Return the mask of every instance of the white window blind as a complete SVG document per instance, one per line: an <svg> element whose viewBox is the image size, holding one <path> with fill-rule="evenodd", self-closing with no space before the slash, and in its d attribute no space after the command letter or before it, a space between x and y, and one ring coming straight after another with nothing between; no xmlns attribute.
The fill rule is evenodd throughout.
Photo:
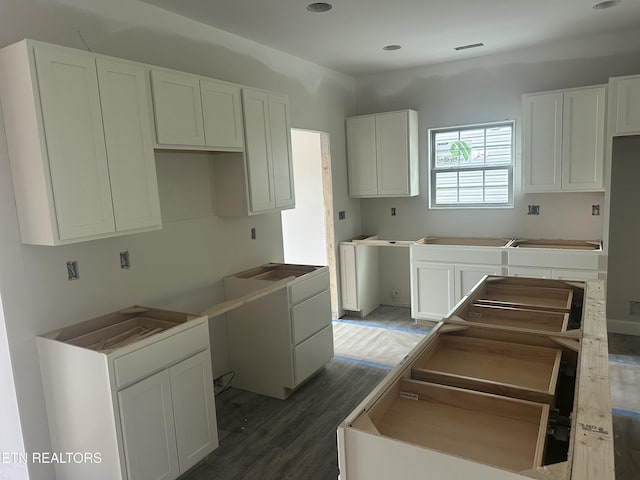
<svg viewBox="0 0 640 480"><path fill-rule="evenodd" d="M430 130L430 207L456 207L460 208L477 207L508 207L513 205L513 121L487 124L437 129Z"/></svg>

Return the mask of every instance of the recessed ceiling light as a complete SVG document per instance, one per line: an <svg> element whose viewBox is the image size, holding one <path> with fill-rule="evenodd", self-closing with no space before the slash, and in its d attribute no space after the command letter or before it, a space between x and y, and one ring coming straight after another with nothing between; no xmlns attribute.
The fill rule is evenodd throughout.
<svg viewBox="0 0 640 480"><path fill-rule="evenodd" d="M483 43L479 42L481 43L470 44L454 47L454 50L460 51L458 50L463 50L481 47L484 46L484 43Z"/></svg>
<svg viewBox="0 0 640 480"><path fill-rule="evenodd" d="M385 51L391 51L398 50L402 48L400 45L395 44L391 44L391 45L384 46L383 49Z"/></svg>
<svg viewBox="0 0 640 480"><path fill-rule="evenodd" d="M593 7L593 9L599 10L606 9L616 6L620 3L620 0L607 0L596 3Z"/></svg>
<svg viewBox="0 0 640 480"><path fill-rule="evenodd" d="M316 13L321 13L326 12L332 9L332 5L330 3L322 2L315 2L308 5L307 5L306 9L311 12Z"/></svg>

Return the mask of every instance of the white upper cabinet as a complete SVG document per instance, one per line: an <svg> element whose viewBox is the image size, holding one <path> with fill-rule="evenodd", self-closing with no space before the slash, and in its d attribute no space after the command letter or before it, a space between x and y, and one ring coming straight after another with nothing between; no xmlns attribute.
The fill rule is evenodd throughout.
<svg viewBox="0 0 640 480"><path fill-rule="evenodd" d="M110 181L115 215L116 231L161 225L161 217L156 170L145 80L145 70L142 66L127 62L98 58L97 67Z"/></svg>
<svg viewBox="0 0 640 480"><path fill-rule="evenodd" d="M167 145L185 145L204 146L205 142L199 80L195 77L179 73L151 70L151 80L155 119L157 143Z"/></svg>
<svg viewBox="0 0 640 480"><path fill-rule="evenodd" d="M524 190L529 192L540 191L559 191L561 186L562 124L562 111L563 97L562 93L523 95L523 111L524 115L523 130Z"/></svg>
<svg viewBox="0 0 640 480"><path fill-rule="evenodd" d="M249 195L249 213L260 213L285 208L292 208L295 203L294 194L289 109L287 97L266 92L250 89L242 89L242 97L246 142L246 164Z"/></svg>
<svg viewBox="0 0 640 480"><path fill-rule="evenodd" d="M288 96L268 93L269 120L273 168L273 174L275 205L277 209L292 208L295 206L294 182L293 174L290 118Z"/></svg>
<svg viewBox="0 0 640 480"><path fill-rule="evenodd" d="M201 78L180 72L152 69L150 73L156 130L158 148L180 146L201 150L243 151L242 116L240 102L240 88L234 85L219 81Z"/></svg>
<svg viewBox="0 0 640 480"><path fill-rule="evenodd" d="M161 223L144 81L144 70L132 63L107 60L90 53L26 40L0 50L0 95L2 99L4 121L22 242L28 244L57 245L159 228Z"/></svg>
<svg viewBox="0 0 640 480"><path fill-rule="evenodd" d="M634 75L625 77L614 77L610 79L610 86L612 97L615 102L615 110L613 135L636 135L640 134L640 75Z"/></svg>
<svg viewBox="0 0 640 480"><path fill-rule="evenodd" d="M605 85L559 91L523 95L523 136L524 192L579 191L601 191L603 187L604 136L606 89Z"/></svg>
<svg viewBox="0 0 640 480"><path fill-rule="evenodd" d="M205 142L206 146L217 147L221 149L236 150L243 150L244 142L240 96L240 87L217 81L200 79L200 85L204 127Z"/></svg>
<svg viewBox="0 0 640 480"><path fill-rule="evenodd" d="M418 159L418 119L417 112L410 110L346 118L349 185L349 194L353 197L379 197L414 196L419 194Z"/></svg>
<svg viewBox="0 0 640 480"><path fill-rule="evenodd" d="M378 177L376 154L375 116L360 117L348 118L346 123L347 129L347 145L348 167L349 193L351 197L360 196L376 196L378 192L377 187L377 175Z"/></svg>

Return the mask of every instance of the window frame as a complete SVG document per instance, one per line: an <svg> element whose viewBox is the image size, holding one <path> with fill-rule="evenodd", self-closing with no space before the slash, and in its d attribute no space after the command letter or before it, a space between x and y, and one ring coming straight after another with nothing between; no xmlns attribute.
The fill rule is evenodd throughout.
<svg viewBox="0 0 640 480"><path fill-rule="evenodd" d="M514 196L515 186L514 182L516 130L515 120L505 120L501 121L458 125L453 126L432 128L428 129L428 156L427 161L428 167L429 209L504 209L514 208ZM511 163L508 165L496 165L477 167L475 168L465 167L435 168L435 136L437 133L470 130L481 128L486 129L498 126L511 126ZM435 200L436 190L436 182L435 177L436 173L443 172L480 171L501 170L508 169L508 199L507 203L467 203L445 204L437 204Z"/></svg>

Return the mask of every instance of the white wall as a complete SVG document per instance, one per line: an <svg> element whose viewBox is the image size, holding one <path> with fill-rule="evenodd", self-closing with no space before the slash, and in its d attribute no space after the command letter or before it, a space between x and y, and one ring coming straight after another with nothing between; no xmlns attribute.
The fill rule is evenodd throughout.
<svg viewBox="0 0 640 480"><path fill-rule="evenodd" d="M283 211L282 215L284 256L285 262L290 263L321 265L328 265L327 245L323 180L323 173L321 139L321 133L294 129L292 133L292 147L295 182L296 208Z"/></svg>
<svg viewBox="0 0 640 480"><path fill-rule="evenodd" d="M18 455L23 454L25 450L21 432L16 394L6 332L2 303L2 299L0 296L0 426L0 452L9 455L9 461L0 464L0 479L22 479L27 477L27 465L21 461L16 461Z"/></svg>
<svg viewBox="0 0 640 480"><path fill-rule="evenodd" d="M156 153L164 228L160 231L58 247L28 246L20 243L3 131L0 127L0 289L4 301L5 319L25 448L30 451L51 451L34 336L133 304L197 312L222 300L222 276L265 262L282 260L282 237L279 213L245 218L216 217L211 167L216 155L192 153ZM352 237L360 232L359 202L347 198L344 117L355 112L355 81L349 77L134 0L3 0L0 4L0 45L6 45L27 37L76 48L83 48L78 29L93 51L289 94L293 127L330 132L332 142L334 210L348 210L347 220L336 224L336 241ZM216 320L213 325L214 371L221 374L225 367L226 347L224 323ZM46 465L30 465L30 479L53 479L53 469ZM66 281L65 260L79 261L80 281ZM126 248L130 251L132 268L128 271L119 270L118 253ZM250 228L256 227L260 242L250 240Z"/></svg>
<svg viewBox="0 0 640 480"><path fill-rule="evenodd" d="M640 72L640 30L612 36L601 36L435 66L384 73L358 79L358 114L364 114L410 108L419 111L420 169L420 196L412 198L384 199L364 199L361 204L363 230L387 238L414 240L428 235L475 236L498 236L532 238L601 239L603 234L603 216L591 216L591 205L596 204L603 206L604 194L594 193L522 194L519 180L521 169L521 95L525 93L607 83L608 77ZM514 209L429 210L427 184L427 132L429 128L504 120L516 119L516 184L515 205ZM408 284L408 262L396 252L391 253L381 250L381 299L383 303L406 303L409 297ZM540 205L540 216L527 216L528 204ZM400 302L393 302L390 296L391 289L400 289ZM390 207L397 207L397 217L390 216Z"/></svg>
<svg viewBox="0 0 640 480"><path fill-rule="evenodd" d="M640 256L637 249L640 244L640 190L637 183L640 178L640 136L615 138L613 143L611 185L611 206L609 227L610 245L608 261L607 315L611 327L618 332L640 335L640 311L633 315L630 312L630 301L640 302Z"/></svg>

